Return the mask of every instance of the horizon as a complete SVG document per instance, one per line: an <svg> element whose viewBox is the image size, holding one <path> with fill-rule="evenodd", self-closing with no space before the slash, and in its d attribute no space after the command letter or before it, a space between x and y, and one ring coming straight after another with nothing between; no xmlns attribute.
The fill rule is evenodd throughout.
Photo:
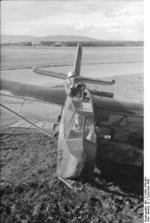
<svg viewBox="0 0 150 223"><path fill-rule="evenodd" d="M83 36L100 40L113 41L143 41L143 0L133 0L129 1L125 0L117 1L118 0L105 1L87 0L86 2L81 0L79 5L77 0L76 2L69 0L71 1L64 0L60 1L37 1L1 1L1 34L6 35L30 36L39 37L62 35L71 36L77 36L78 32L81 36Z"/></svg>
<svg viewBox="0 0 150 223"><path fill-rule="evenodd" d="M4 36L8 36L13 37L11 36L15 37L15 36L19 37L23 36L22 37L40 38L53 37L57 37L55 36L60 37L76 37L81 38L79 37L84 38L88 38L92 40L93 38L93 42L96 41L101 41L116 42L114 41L118 42L122 41L123 42L144 42L144 40L129 40L131 39L123 40L119 39L115 40L114 38L114 40L106 39L97 39L92 37L80 35L62 35L64 34L50 35L41 36L31 35L25 35L19 34L15 35L9 34L2 34L1 37ZM76 40L72 40L73 42ZM2 43L2 38L1 41ZM49 40L44 40L47 41ZM81 41L83 40L78 40Z"/></svg>

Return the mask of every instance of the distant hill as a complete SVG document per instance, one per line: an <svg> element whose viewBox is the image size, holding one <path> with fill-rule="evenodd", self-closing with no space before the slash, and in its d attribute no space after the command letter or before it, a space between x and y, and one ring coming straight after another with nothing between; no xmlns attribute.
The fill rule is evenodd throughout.
<svg viewBox="0 0 150 223"><path fill-rule="evenodd" d="M84 36L72 36L58 35L54 35L56 36L51 36L39 37L38 40L43 41L48 41L63 42L79 42L77 41L90 42L88 41L92 42L90 41L96 42L94 41L98 41L100 40Z"/></svg>
<svg viewBox="0 0 150 223"><path fill-rule="evenodd" d="M49 36L39 37L23 35L1 35L1 43L9 43L26 42L30 42L37 43L41 41L46 41L63 42L80 41L87 42L91 41L93 42L98 41L100 40L84 36L69 36L61 35Z"/></svg>
<svg viewBox="0 0 150 223"><path fill-rule="evenodd" d="M77 42L81 42L83 46L102 46L100 47L107 46L143 46L143 41L116 41L100 40L84 36L73 36L62 35L48 36L40 37L24 35L1 35L1 44L9 44L7 43L13 44L17 43L19 45L18 43L23 43L23 45L26 45L25 42L27 43L27 42L31 44L36 44L48 46L52 45L54 43L62 43L62 45L69 46L76 46Z"/></svg>

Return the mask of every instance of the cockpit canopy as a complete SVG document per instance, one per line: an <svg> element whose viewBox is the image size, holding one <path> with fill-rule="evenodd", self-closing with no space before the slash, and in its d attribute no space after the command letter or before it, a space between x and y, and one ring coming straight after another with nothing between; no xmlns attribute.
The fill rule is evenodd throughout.
<svg viewBox="0 0 150 223"><path fill-rule="evenodd" d="M68 97L68 101L65 105L67 110L67 114L64 118L64 134L67 140L80 139L85 139L89 141L94 143L96 142L96 138L94 128L94 122L93 111L90 103L88 102L83 102L75 100L70 100Z"/></svg>

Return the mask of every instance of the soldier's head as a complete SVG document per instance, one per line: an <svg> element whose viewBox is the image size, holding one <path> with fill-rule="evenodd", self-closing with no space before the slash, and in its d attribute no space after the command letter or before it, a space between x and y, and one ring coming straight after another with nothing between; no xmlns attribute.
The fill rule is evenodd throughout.
<svg viewBox="0 0 150 223"><path fill-rule="evenodd" d="M75 77L76 75L77 74L73 71L70 71L67 76L69 79Z"/></svg>

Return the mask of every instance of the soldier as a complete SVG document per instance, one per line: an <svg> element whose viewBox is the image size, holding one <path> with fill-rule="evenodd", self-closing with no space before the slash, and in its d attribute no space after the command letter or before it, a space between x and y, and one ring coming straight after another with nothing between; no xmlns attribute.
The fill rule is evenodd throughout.
<svg viewBox="0 0 150 223"><path fill-rule="evenodd" d="M84 92L85 85L82 82L80 78L78 78L78 77L74 71L72 71L68 73L68 77L66 83L66 91L69 96L73 97L77 96L75 97L81 97L83 92Z"/></svg>

